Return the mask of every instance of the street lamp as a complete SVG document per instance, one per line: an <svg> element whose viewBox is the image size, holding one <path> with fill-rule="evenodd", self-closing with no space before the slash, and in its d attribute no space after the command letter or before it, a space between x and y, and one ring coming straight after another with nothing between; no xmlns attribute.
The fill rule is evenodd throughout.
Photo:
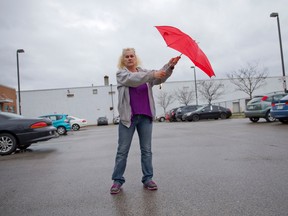
<svg viewBox="0 0 288 216"><path fill-rule="evenodd" d="M195 89L196 103L197 106L198 104L198 100L197 87L196 74L196 70L195 66L191 66L191 68L194 68L194 75Z"/></svg>
<svg viewBox="0 0 288 216"><path fill-rule="evenodd" d="M18 54L20 53L24 53L24 50L22 49L18 49L16 53L17 61L17 71L18 87L18 101L19 111L19 115L21 115L21 97L20 82L19 67L19 61Z"/></svg>
<svg viewBox="0 0 288 216"><path fill-rule="evenodd" d="M283 84L284 90L287 94L286 79L285 72L284 61L283 54L282 45L281 34L280 27L279 14L275 12L274 12L270 14L270 17L277 17L278 30L279 38L280 47L281 57L282 64L283 80Z"/></svg>

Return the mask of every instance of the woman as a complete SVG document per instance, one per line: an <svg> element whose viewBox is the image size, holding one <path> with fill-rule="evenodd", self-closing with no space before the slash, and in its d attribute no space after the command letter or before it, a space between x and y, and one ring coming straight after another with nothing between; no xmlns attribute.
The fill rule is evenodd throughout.
<svg viewBox="0 0 288 216"><path fill-rule="evenodd" d="M114 170L112 176L113 184L110 190L110 194L116 194L120 192L121 188L125 181L124 172L126 167L127 159L133 136L136 128L138 134L140 143L141 155L141 163L143 176L142 181L144 187L150 190L158 190L156 183L152 179L153 173L151 143L152 133L152 122L155 115L155 105L152 92L152 86L163 83L171 74L180 57L173 58L160 70L146 70L139 67L139 60L136 55L135 49L131 48L127 48L123 50L119 60L117 76L118 92L118 108L120 119L118 131L118 146Z"/></svg>

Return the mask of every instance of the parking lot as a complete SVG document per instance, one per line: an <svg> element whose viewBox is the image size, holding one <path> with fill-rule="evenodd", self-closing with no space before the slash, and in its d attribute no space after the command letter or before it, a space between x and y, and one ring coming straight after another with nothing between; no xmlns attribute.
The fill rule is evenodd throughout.
<svg viewBox="0 0 288 216"><path fill-rule="evenodd" d="M117 125L101 126L91 126L48 141L32 145L27 151L0 157L1 188L0 193L0 215L7 216L48 216L79 215L132 216L137 215L177 216L181 215L218 216L280 216L287 215L288 209L288 146L287 137L288 125L282 124L278 122L270 123L263 121L252 123L247 119L228 119L193 122L155 123L153 133L153 153L154 179L159 187L158 191L148 191L142 187L141 178L140 151L136 132L129 155L127 168L125 174L126 182L121 193L117 195L110 195L109 191L112 183L111 178L117 146Z"/></svg>

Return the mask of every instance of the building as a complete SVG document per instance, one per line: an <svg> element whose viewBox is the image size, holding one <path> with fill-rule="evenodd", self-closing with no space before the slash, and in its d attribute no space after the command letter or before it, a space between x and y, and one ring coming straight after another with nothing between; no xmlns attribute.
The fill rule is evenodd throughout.
<svg viewBox="0 0 288 216"><path fill-rule="evenodd" d="M12 88L2 85L0 85L0 111L7 112L17 113L17 101L16 90Z"/></svg>
<svg viewBox="0 0 288 216"><path fill-rule="evenodd" d="M97 124L97 117L106 116L112 124L113 118L118 115L117 105L118 103L117 86L110 84L104 79L106 83L102 86L96 86L82 87L66 88L39 90L21 91L21 99L22 115L29 117L36 117L47 114L60 113L65 113L82 118L87 119L89 125ZM243 92L237 91L235 86L227 79L215 79L215 81L220 81L223 83L224 93L222 97L212 102L213 104L217 104L231 109L232 113L240 113L244 111L247 101L250 98ZM195 81L193 80L187 81L167 82L162 85L161 89L157 85L153 89L157 115L164 115L164 110L158 103L158 96L162 90L171 94L178 89L191 89L193 92L195 88ZM282 77L268 77L264 86L253 93L259 95L271 92L283 90L282 81ZM169 110L173 108L181 105L176 99L167 109ZM199 104L208 104L199 94L198 97Z"/></svg>

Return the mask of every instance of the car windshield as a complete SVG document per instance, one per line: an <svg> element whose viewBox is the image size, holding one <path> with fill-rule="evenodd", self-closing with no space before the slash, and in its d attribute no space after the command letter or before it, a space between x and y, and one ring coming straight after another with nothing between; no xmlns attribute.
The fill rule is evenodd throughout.
<svg viewBox="0 0 288 216"><path fill-rule="evenodd" d="M280 99L283 100L288 100L288 95L287 95L282 98Z"/></svg>
<svg viewBox="0 0 288 216"><path fill-rule="evenodd" d="M274 95L272 99L272 102L278 102L286 95L284 94L280 94L278 95Z"/></svg>
<svg viewBox="0 0 288 216"><path fill-rule="evenodd" d="M260 102L262 98L262 95L261 97L257 97L253 98L248 102L249 104L254 103Z"/></svg>
<svg viewBox="0 0 288 216"><path fill-rule="evenodd" d="M203 110L206 106L202 106L197 109L194 111L199 111Z"/></svg>

